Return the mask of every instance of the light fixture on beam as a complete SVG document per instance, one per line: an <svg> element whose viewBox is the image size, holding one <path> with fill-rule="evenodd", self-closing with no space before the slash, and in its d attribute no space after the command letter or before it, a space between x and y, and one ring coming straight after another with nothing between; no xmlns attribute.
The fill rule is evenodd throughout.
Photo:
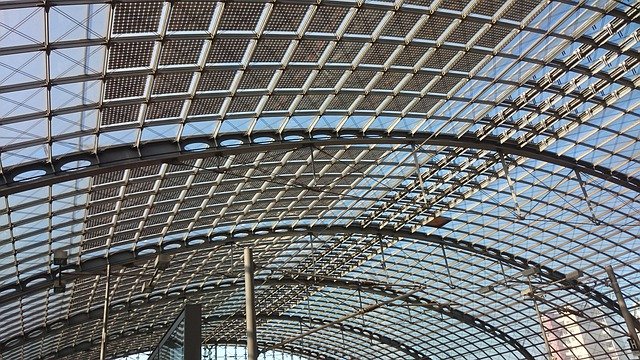
<svg viewBox="0 0 640 360"><path fill-rule="evenodd" d="M68 252L64 250L60 249L56 249L53 253L53 265L59 266L54 272L53 290L55 294L60 294L65 292L66 286L62 279L62 266L67 265L68 261Z"/></svg>
<svg viewBox="0 0 640 360"><path fill-rule="evenodd" d="M155 259L154 264L154 268L155 270L149 281L144 281L142 284L142 289L141 289L143 293L149 293L153 291L155 287L154 282L158 276L159 272L163 272L170 266L171 256L167 254L158 254Z"/></svg>
<svg viewBox="0 0 640 360"><path fill-rule="evenodd" d="M68 259L68 255L67 251L60 249L58 249L54 251L53 265L54 264L55 265L62 266L67 265Z"/></svg>
<svg viewBox="0 0 640 360"><path fill-rule="evenodd" d="M155 269L162 271L166 270L169 267L171 259L171 256L167 254L158 254L156 257L154 264Z"/></svg>
<svg viewBox="0 0 640 360"><path fill-rule="evenodd" d="M494 287L492 286L482 286L478 291L479 294L486 294L494 291Z"/></svg>
<svg viewBox="0 0 640 360"><path fill-rule="evenodd" d="M437 228L441 228L451 221L451 219L447 217L439 216L437 216L425 224L427 226Z"/></svg>
<svg viewBox="0 0 640 360"><path fill-rule="evenodd" d="M583 276L583 274L581 270L577 269L570 272L565 275L565 280L569 281L573 281L578 279Z"/></svg>
<svg viewBox="0 0 640 360"><path fill-rule="evenodd" d="M59 294L64 293L65 291L66 286L64 282L63 282L61 278L56 278L54 281L53 285L53 289L54 293Z"/></svg>
<svg viewBox="0 0 640 360"><path fill-rule="evenodd" d="M536 294L534 294L534 289L531 287L529 287L520 292L523 297L532 297Z"/></svg>
<svg viewBox="0 0 640 360"><path fill-rule="evenodd" d="M536 274L539 273L540 269L537 267L531 267L522 271L521 274L523 276L528 277Z"/></svg>

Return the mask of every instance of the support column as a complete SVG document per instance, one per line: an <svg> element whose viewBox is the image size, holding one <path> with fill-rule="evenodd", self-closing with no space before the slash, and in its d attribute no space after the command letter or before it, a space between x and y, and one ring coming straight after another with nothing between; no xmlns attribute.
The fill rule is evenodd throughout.
<svg viewBox="0 0 640 360"><path fill-rule="evenodd" d="M101 337L100 360L105 360L106 356L106 348L108 324L109 295L110 289L110 263L107 258L106 273L106 277L105 294L103 308L102 328Z"/></svg>
<svg viewBox="0 0 640 360"><path fill-rule="evenodd" d="M609 278L611 286L616 296L620 311L624 319L627 326L628 332L630 337L629 341L632 352L636 357L640 359L640 350L639 352L640 341L637 333L634 326L635 320L633 316L628 310L626 306L624 298L619 286L614 272L611 266L607 265L605 269Z"/></svg>
<svg viewBox="0 0 640 360"><path fill-rule="evenodd" d="M184 322L184 356L183 360L202 360L202 333L201 329L202 323L202 308L200 304L186 304L183 312L184 316L182 321Z"/></svg>
<svg viewBox="0 0 640 360"><path fill-rule="evenodd" d="M257 360L258 354L256 331L255 301L254 292L254 267L252 251L250 247L244 247L245 291L246 315L247 351L247 360Z"/></svg>

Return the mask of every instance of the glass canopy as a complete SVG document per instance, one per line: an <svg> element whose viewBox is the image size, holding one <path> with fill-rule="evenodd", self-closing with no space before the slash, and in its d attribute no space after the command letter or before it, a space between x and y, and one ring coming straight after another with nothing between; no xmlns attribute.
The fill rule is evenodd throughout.
<svg viewBox="0 0 640 360"><path fill-rule="evenodd" d="M245 344L242 247L253 247L255 266L259 351L285 353L303 359L536 359L631 359L624 320L606 279L605 265L613 266L630 309L640 316L640 98L638 68L640 60L640 4L629 1L444 0L210 1L0 0L0 359L98 359L105 295L109 303L107 354L112 360L152 350L186 302L203 304L203 341L213 348ZM172 256L168 269L159 272L153 263L160 252ZM68 265L53 265L56 249L69 253ZM320 330L279 347L287 340L321 326ZM110 266L110 293L105 294L107 262ZM360 310L364 314L342 321L335 321ZM54 292L54 283L65 286L65 292Z"/></svg>

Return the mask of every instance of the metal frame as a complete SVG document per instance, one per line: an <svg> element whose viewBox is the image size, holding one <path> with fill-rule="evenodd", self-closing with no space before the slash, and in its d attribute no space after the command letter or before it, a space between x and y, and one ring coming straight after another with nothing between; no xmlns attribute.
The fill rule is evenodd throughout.
<svg viewBox="0 0 640 360"><path fill-rule="evenodd" d="M292 229L288 228L257 228L250 232L243 231L236 233L214 233L206 237L192 237L185 240L165 241L162 246L146 246L138 248L135 252L124 251L111 254L108 260L101 258L85 260L79 266L71 265L66 266L64 270L81 273L85 272L94 273L102 271L108 262L111 266L125 266L141 260L152 259L159 253L172 254L178 254L183 252L207 249L215 249L221 245L237 246L275 237L301 237L311 233L316 236L323 235L362 234L375 236L382 235L390 239L406 238L422 243L442 245L454 249L466 251L475 256L480 256L499 261L503 263L522 270L533 268L538 268L541 275L551 282L558 282L563 285L568 286L597 301L611 310L619 311L615 302L587 285L574 280L565 281L565 275L545 266L503 251L486 247L482 245L448 237L412 232L405 229L397 230L390 228L376 229L354 225L349 227L337 226L326 227L322 226ZM50 274L37 274L24 283L0 288L0 293L6 293L12 288L15 292L0 297L0 302L6 302L34 292L47 290L53 285L54 275ZM29 286L32 281L36 285ZM640 331L640 323L637 327Z"/></svg>
<svg viewBox="0 0 640 360"><path fill-rule="evenodd" d="M37 360L42 360L54 358L61 358L76 353L82 353L91 348L91 342L82 342L84 343L66 347L59 351L42 356ZM338 358L331 357L326 354L315 351L312 349L304 348L289 344L284 349L292 353L307 356L312 356L315 358L329 360L338 360ZM224 344L229 345L235 344L240 345L246 345L246 343L237 339L225 339ZM142 348L137 351L143 352L146 350L150 350L150 348L146 349ZM124 356L129 355L125 353L120 353ZM135 335L135 331L134 333L131 335Z"/></svg>
<svg viewBox="0 0 640 360"><path fill-rule="evenodd" d="M259 316L311 316L320 321L380 304L418 283L441 302L460 305L464 311L444 307L443 323L431 321L430 310L418 315L420 324L401 325L409 313L392 308L393 321L373 317L357 327L392 340L422 355L437 349L449 357L510 360L520 357L519 345L534 358L545 352L533 318L580 309L581 319L566 316L561 325L594 351L615 352L624 334L621 310L601 283L607 261L616 268L622 293L640 295L634 278L640 246L635 232L639 187L637 149L640 120L638 7L617 0L536 2L519 0L446 2L399 1L350 3L336 0L203 2L199 1L107 2L100 0L7 1L0 4L5 32L0 42L0 312L8 325L0 339L0 357L16 360L45 356L77 360L97 357L95 333L103 312L103 355L143 350L179 309L152 305L190 299L190 291L207 300L208 316L240 315L239 282L237 245L253 247L258 279L281 285L257 286ZM303 344L297 351L310 357L338 357L329 350L339 328L330 326L313 336L318 352ZM537 288L548 288L547 298L533 305L520 299L523 273L540 272ZM71 265L61 269L67 293L50 293L54 270L49 262L54 250L69 252ZM206 329L205 338L242 343L243 331L232 321ZM354 345L355 357L389 360L398 356L375 343ZM151 276L153 255L171 254L179 265ZM136 317L153 329L126 336L137 325L126 319L127 310L140 310ZM574 330L595 318L606 332ZM269 328L293 336L296 323ZM135 293L149 275L155 280L145 294ZM577 350L574 344L561 344L553 353ZM586 274L579 281L569 275L576 271ZM357 289L343 284L359 278ZM112 282L99 276L106 268ZM373 289L362 298L359 289Z"/></svg>

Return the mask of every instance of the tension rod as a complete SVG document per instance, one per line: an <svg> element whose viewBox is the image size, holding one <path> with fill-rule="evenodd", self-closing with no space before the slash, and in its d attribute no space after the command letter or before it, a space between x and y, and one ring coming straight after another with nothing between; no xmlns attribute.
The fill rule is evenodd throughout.
<svg viewBox="0 0 640 360"><path fill-rule="evenodd" d="M520 207L517 201L517 198L513 181L510 176L507 164L504 155L502 151L498 151L499 156L501 161L506 180L510 189L512 199L514 203L516 211L516 217L522 221L523 218Z"/></svg>
<svg viewBox="0 0 640 360"><path fill-rule="evenodd" d="M310 303L311 299L310 298L309 283L307 282L306 281L305 286L306 305L307 311L309 324L308 327L311 328L312 326L312 320ZM313 264L313 256L314 252L313 239L313 234L309 232L310 255L311 262L310 263L310 268ZM315 272L314 274L314 282L315 280Z"/></svg>
<svg viewBox="0 0 640 360"><path fill-rule="evenodd" d="M530 276L527 277L529 292L533 301L536 314L539 323L544 344L547 355L547 360L553 360L554 358L551 351L551 347L549 342L541 312L538 304L536 296L535 291L532 285Z"/></svg>
<svg viewBox="0 0 640 360"><path fill-rule="evenodd" d="M370 305L356 312L343 316L336 320L329 322L300 334L286 339L276 344L267 347L264 351L273 350L273 349L282 348L286 345L322 330L344 322L350 319L373 311L397 301L405 299L425 289L425 286L421 286L406 293L387 300Z"/></svg>
<svg viewBox="0 0 640 360"><path fill-rule="evenodd" d="M388 284L389 280L389 276L387 268L386 259L384 253L385 248L383 240L381 234L378 234L378 238L380 246L381 256L381 266L385 274L385 280Z"/></svg>
<svg viewBox="0 0 640 360"><path fill-rule="evenodd" d="M317 186L317 175L315 166L314 149L313 145L310 145L311 155L311 164L313 175L313 186Z"/></svg>
<svg viewBox="0 0 640 360"><path fill-rule="evenodd" d="M107 259L106 271L105 288L105 294L103 308L102 329L101 333L100 354L100 360L106 360L106 346L107 342L108 330L109 302L110 282L110 276L111 266L110 261L111 260Z"/></svg>
<svg viewBox="0 0 640 360"><path fill-rule="evenodd" d="M575 174L577 179L579 183L585 200L587 204L591 214L590 220L596 225L598 225L601 223L596 216L593 204L588 196L585 184L581 176L580 172L576 169L574 169Z"/></svg>
<svg viewBox="0 0 640 360"><path fill-rule="evenodd" d="M357 288L358 296L358 300L360 308L361 309L365 308L363 306L361 291L360 287ZM365 317L361 317L362 323L362 327L365 328L366 328L366 324L364 318Z"/></svg>
<svg viewBox="0 0 640 360"><path fill-rule="evenodd" d="M445 265L447 272L449 283L449 287L453 289L455 288L455 285L453 284L452 275L451 277L450 267L448 261L448 259L444 245L441 245L443 256L445 263Z"/></svg>
<svg viewBox="0 0 640 360"><path fill-rule="evenodd" d="M629 338L629 344L633 354L640 360L640 340L636 331L635 324L637 321L633 315L629 311L626 305L625 300L620 288L613 268L609 265L604 267L607 274L612 288L616 297L621 314L627 326Z"/></svg>
<svg viewBox="0 0 640 360"><path fill-rule="evenodd" d="M417 178L419 182L421 188L422 194L423 204L428 205L425 188L424 186L424 182L422 177L421 168L417 155L417 149L415 144L411 143L412 152L415 165Z"/></svg>

